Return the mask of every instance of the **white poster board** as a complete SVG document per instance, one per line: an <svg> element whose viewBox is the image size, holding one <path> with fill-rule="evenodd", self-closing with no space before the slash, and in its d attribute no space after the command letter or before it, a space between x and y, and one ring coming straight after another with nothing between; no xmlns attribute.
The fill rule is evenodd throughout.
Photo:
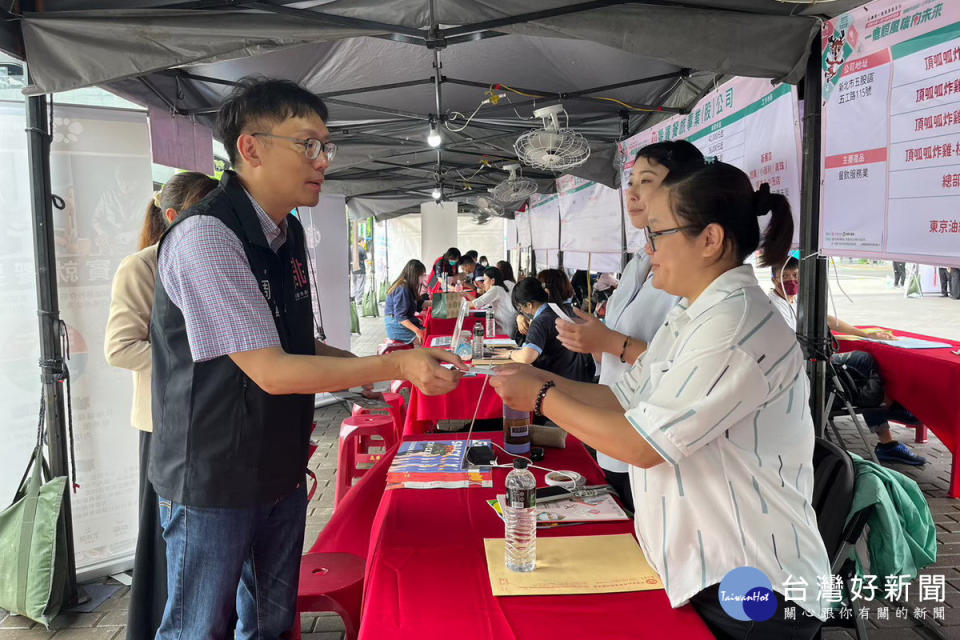
<svg viewBox="0 0 960 640"><path fill-rule="evenodd" d="M960 93L960 3L937 0L917 0L911 3L891 0L878 0L825 23L822 33L824 84L823 136L824 140L821 245L824 254L860 256L914 262L960 266Z"/></svg>
<svg viewBox="0 0 960 640"><path fill-rule="evenodd" d="M152 196L150 145L146 112L56 105L51 153L51 191L65 200L65 209L53 211L60 307L70 338L74 443L78 491L71 495L77 568L82 580L131 567L137 532L138 490L138 433L130 424L132 373L111 367L105 362L103 343L113 277L120 260L135 249L146 206ZM0 412L3 416L4 447L0 447L0 499L8 503L26 463L35 433L40 394L34 265L23 102L0 104L0 155L7 170L0 173L0 215L4 216L4 231L0 239L0 324L6 337L0 350Z"/></svg>
<svg viewBox="0 0 960 640"><path fill-rule="evenodd" d="M529 215L532 244L535 251L537 266L538 270L546 268L556 268L558 264L558 251L560 247L560 203L558 194L535 194L529 198Z"/></svg>
<svg viewBox="0 0 960 640"><path fill-rule="evenodd" d="M311 264L312 301L315 319L319 323L322 316L322 324L328 345L350 351L350 304L349 243L345 199L343 195L323 194L315 207L302 207L298 209L299 218L303 224L308 254Z"/></svg>
<svg viewBox="0 0 960 640"><path fill-rule="evenodd" d="M564 267L597 271L620 272L622 237L620 195L619 191L591 181L565 174L557 179L561 225L560 244L564 254Z"/></svg>
<svg viewBox="0 0 960 640"><path fill-rule="evenodd" d="M506 219L504 225L504 239L503 243L505 255L507 251L513 251L518 248L517 227L515 219Z"/></svg>
<svg viewBox="0 0 960 640"><path fill-rule="evenodd" d="M784 194L789 200L794 218L794 243L798 242L800 205L801 145L797 91L793 85L772 85L767 79L736 77L721 85L698 102L689 115L674 116L624 141L620 146L624 163L623 184L624 196L636 150L654 142L676 139L685 139L697 146L704 155L738 167L748 175L755 188L762 183L769 183L772 192ZM628 248L642 245L636 233L628 230Z"/></svg>
<svg viewBox="0 0 960 640"><path fill-rule="evenodd" d="M31 222L30 185L27 154L26 115L23 102L0 102L0 166L5 168L0 174L0 214L4 230L0 237L0 332L5 337L0 343L0 412L3 416L2 429L3 444L0 448L0 502L4 507L10 504L35 442L41 390L38 362L40 356L37 317L36 282Z"/></svg>
<svg viewBox="0 0 960 640"><path fill-rule="evenodd" d="M529 249L532 245L532 237L529 210L524 211L517 211L515 215L515 223L517 231L518 248L522 250Z"/></svg>

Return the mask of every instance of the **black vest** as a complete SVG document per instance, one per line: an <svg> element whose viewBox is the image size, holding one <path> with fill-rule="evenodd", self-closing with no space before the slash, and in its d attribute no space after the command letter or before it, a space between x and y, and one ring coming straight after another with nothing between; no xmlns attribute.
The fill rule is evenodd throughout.
<svg viewBox="0 0 960 640"><path fill-rule="evenodd" d="M152 410L154 428L148 475L158 495L175 502L198 507L245 507L269 503L288 494L304 481L315 396L302 394L270 395L263 391L225 355L196 364L191 357L183 314L170 300L158 276L151 325L153 361ZM313 320L302 224L292 215L287 216L287 241L275 254L267 243L256 213L236 174L225 172L218 189L177 219L171 229L194 215L206 215L220 219L240 240L253 273L270 307L284 351L295 354L315 354ZM233 322L245 323L248 319L238 315Z"/></svg>

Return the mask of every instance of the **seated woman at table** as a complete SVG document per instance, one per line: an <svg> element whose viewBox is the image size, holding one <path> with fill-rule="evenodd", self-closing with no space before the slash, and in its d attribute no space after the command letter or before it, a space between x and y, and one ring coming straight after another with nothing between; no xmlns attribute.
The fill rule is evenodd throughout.
<svg viewBox="0 0 960 640"><path fill-rule="evenodd" d="M649 202L646 252L650 256L654 286L683 299L669 314L640 360L612 386L582 384L533 368L506 365L490 381L505 403L519 410L536 410L590 446L630 463L637 538L649 561L662 578L672 607L690 603L718 637L797 638L814 637L827 604L817 588L819 577L830 575L830 565L818 528L812 502L814 434L803 354L788 327L777 318L746 259L760 244L758 217L772 213L761 247L766 264L784 261L791 242L793 223L787 199L764 184L755 193L747 175L732 165L716 162L679 178L668 176ZM719 604L719 584L731 570L745 566L758 568L772 583L777 606L772 618L763 622L742 622L727 615ZM795 612L794 619L785 619L785 606L807 610Z"/></svg>
<svg viewBox="0 0 960 640"><path fill-rule="evenodd" d="M574 289L569 279L563 271L558 269L547 269L539 271L536 278L547 293L547 302L557 304L568 316L573 317L573 309L572 302L574 294ZM516 318L516 325L517 329L513 337L519 343L524 342L531 320L520 314Z"/></svg>
<svg viewBox="0 0 960 640"><path fill-rule="evenodd" d="M508 261L502 260L496 263L496 267L501 273L503 277L503 282L509 294L513 289L516 284L516 278L511 264Z"/></svg>
<svg viewBox="0 0 960 640"><path fill-rule="evenodd" d="M595 374L595 364L591 356L572 352L562 345L557 337L556 321L558 317L548 306L548 294L537 279L529 277L518 282L512 293L512 304L529 323L524 343L520 349L511 352L511 359L519 363L528 364L552 374L583 382L592 382Z"/></svg>
<svg viewBox="0 0 960 640"><path fill-rule="evenodd" d="M926 463L926 459L912 451L907 445L896 440L892 433L889 419L908 424L919 424L918 419L887 395L884 395L881 406L888 408L886 413L871 411L864 412L863 417L870 431L877 436L878 442L875 446L875 455L880 462L908 464L914 466L921 466ZM795 332L797 319L795 302L799 291L799 260L791 256L784 264L771 266L771 277L774 287L767 293L773 305L780 313L787 325ZM862 330L833 316L827 315L827 325L830 330L839 333L856 336L884 340L893 340L897 337L885 330ZM831 359L835 366L840 366L850 354L832 354Z"/></svg>
<svg viewBox="0 0 960 640"><path fill-rule="evenodd" d="M480 309L488 307L492 308L496 323L496 334L512 335L516 328L515 319L516 315L510 296L503 282L503 274L495 267L487 267L482 277L477 281L479 297L470 302L470 307Z"/></svg>
<svg viewBox="0 0 960 640"><path fill-rule="evenodd" d="M573 316L573 303L575 292L572 283L564 271L559 269L544 269L537 274L537 278L542 284L548 295L548 301L556 304L562 308L569 316Z"/></svg>
<svg viewBox="0 0 960 640"><path fill-rule="evenodd" d="M424 344L424 329L416 315L422 308L421 286L426 278L426 267L418 260L412 259L407 262L400 275L389 287L384 309L384 319L387 337L392 340L409 344L411 343Z"/></svg>

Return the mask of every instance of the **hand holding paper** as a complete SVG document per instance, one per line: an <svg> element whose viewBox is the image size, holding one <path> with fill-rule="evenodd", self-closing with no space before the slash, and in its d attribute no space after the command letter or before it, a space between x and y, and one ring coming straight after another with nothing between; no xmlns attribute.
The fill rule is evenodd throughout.
<svg viewBox="0 0 960 640"><path fill-rule="evenodd" d="M565 315L558 314L559 318L556 323L559 341L569 350L580 353L610 352L615 338L620 336L608 328L597 318L574 307L574 311L577 316L577 321L572 321Z"/></svg>

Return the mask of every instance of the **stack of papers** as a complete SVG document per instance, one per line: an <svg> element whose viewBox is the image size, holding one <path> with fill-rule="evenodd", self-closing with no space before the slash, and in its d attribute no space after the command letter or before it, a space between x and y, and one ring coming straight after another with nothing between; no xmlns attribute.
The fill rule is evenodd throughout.
<svg viewBox="0 0 960 640"><path fill-rule="evenodd" d="M663 589L663 584L658 575L649 564L633 536L629 534L598 536L546 537L537 539L537 555L536 568L530 572L514 572L504 566L504 539L484 539L484 545L493 596L587 594L624 592Z"/></svg>

